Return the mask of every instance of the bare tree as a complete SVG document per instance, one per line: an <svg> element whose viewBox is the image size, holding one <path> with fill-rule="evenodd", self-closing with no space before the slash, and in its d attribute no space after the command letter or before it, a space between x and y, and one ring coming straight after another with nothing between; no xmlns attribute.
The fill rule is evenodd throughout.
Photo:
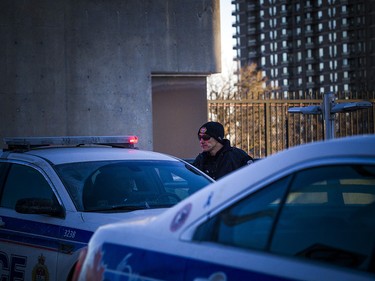
<svg viewBox="0 0 375 281"><path fill-rule="evenodd" d="M266 83L268 79L267 77L263 76L262 70L258 69L257 64L253 63L243 67L239 71L239 77L237 85L238 89L238 96L243 99L244 98L258 98L260 94L266 92L266 91L277 90Z"/></svg>
<svg viewBox="0 0 375 281"><path fill-rule="evenodd" d="M230 139L232 144L245 150L249 147L254 148L262 137L253 137L264 134L263 126L258 126L255 120L263 120L264 108L257 103L249 104L248 100L258 100L265 91L270 91L272 87L266 86L267 78L262 76L262 71L258 69L257 64L251 64L242 68L237 72L233 71L216 77L210 80L208 84L209 94L208 98L211 100L209 112L209 120L221 122L224 126L226 134L226 138Z"/></svg>
<svg viewBox="0 0 375 281"><path fill-rule="evenodd" d="M226 73L215 74L210 76L207 81L208 91L208 100L230 100L234 98L236 94L237 90L236 84L237 82L237 78L234 74L235 71L232 69L228 69Z"/></svg>

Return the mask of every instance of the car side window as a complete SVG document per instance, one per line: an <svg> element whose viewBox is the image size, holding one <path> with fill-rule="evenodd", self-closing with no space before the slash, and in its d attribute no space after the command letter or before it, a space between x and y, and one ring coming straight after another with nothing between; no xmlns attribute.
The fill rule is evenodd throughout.
<svg viewBox="0 0 375 281"><path fill-rule="evenodd" d="M16 164L12 164L6 178L3 191L1 198L0 205L1 207L14 209L17 201L24 198L33 198L54 199L55 197L53 192L50 186L46 180L40 172L35 169L28 166Z"/></svg>
<svg viewBox="0 0 375 281"><path fill-rule="evenodd" d="M199 227L196 232L193 239L201 241L208 241L242 248L261 249L266 249L271 235L273 223L276 218L279 208L286 191L290 178L286 177L249 196L226 209Z"/></svg>
<svg viewBox="0 0 375 281"><path fill-rule="evenodd" d="M350 267L362 270L367 270L374 250L375 234L375 166L353 165L331 166L320 167L299 172L294 179L287 199L282 209L271 244L270 251L275 253L311 259L346 267Z"/></svg>
<svg viewBox="0 0 375 281"><path fill-rule="evenodd" d="M241 248L255 249L298 258L315 260L321 262L368 271L373 267L372 257L375 243L375 166L365 165L341 165L339 166L323 166L298 172L268 186L232 205L198 227L192 240L213 242Z"/></svg>
<svg viewBox="0 0 375 281"><path fill-rule="evenodd" d="M0 195L1 197L2 183L3 183L6 170L7 165L5 163L1 163L0 161Z"/></svg>

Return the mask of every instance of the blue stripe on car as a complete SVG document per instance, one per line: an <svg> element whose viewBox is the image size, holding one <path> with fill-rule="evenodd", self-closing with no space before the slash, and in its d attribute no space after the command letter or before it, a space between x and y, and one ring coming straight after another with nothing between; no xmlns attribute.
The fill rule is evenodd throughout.
<svg viewBox="0 0 375 281"><path fill-rule="evenodd" d="M133 280L134 277L137 280L169 280L173 281L186 280L211 280L217 275L215 280L260 280L264 281L269 280L291 280L268 274L240 269L218 264L211 263L208 261L204 261L153 251L117 245L109 243L104 243L101 250L103 256L101 264L105 269L103 280ZM224 279L220 278L219 274L223 275Z"/></svg>
<svg viewBox="0 0 375 281"><path fill-rule="evenodd" d="M25 245L36 248L53 251L66 251L66 248L62 248L62 244L69 244L70 253L74 252L86 246L93 233L92 231L88 231L75 228L66 227L53 224L42 223L38 222L2 216L2 219L6 227L0 228L0 240L9 243L20 245ZM65 234L67 230L70 232L74 232L74 237L67 238Z"/></svg>

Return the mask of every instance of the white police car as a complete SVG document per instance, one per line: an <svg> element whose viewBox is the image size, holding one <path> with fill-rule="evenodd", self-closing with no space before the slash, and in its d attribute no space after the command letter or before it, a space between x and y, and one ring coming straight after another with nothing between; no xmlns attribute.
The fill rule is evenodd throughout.
<svg viewBox="0 0 375 281"><path fill-rule="evenodd" d="M370 136L350 137L298 146L268 157L232 173L203 189L156 217L111 224L100 227L91 239L84 259L84 253L77 267L76 277L80 280L268 280L375 280L375 135Z"/></svg>
<svg viewBox="0 0 375 281"><path fill-rule="evenodd" d="M88 240L98 226L123 219L150 216L157 214L213 181L185 162L169 156L158 153L133 149L137 140L135 136L115 137L9 138L5 139L8 149L0 150L0 280L48 280L53 281L70 280L81 249L87 246Z"/></svg>

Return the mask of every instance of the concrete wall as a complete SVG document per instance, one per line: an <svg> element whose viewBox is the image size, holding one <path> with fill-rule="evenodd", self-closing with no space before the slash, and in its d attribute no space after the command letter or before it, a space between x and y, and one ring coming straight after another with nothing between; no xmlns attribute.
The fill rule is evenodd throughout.
<svg viewBox="0 0 375 281"><path fill-rule="evenodd" d="M146 149L153 149L152 74L160 76L174 74L200 77L220 71L220 33L219 0L62 0L1 0L0 5L0 137L13 136L110 135L135 134L140 137L139 147Z"/></svg>

